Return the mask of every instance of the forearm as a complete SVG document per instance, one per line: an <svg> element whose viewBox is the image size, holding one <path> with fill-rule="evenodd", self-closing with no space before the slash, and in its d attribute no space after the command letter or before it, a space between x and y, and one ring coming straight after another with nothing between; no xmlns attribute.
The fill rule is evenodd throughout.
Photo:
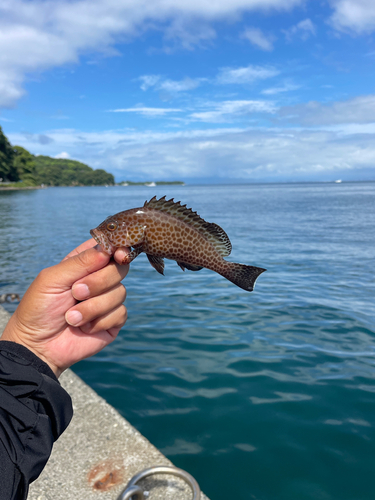
<svg viewBox="0 0 375 500"><path fill-rule="evenodd" d="M22 500L27 497L28 485L38 477L46 463L51 453L53 443L62 433L70 422L73 412L70 396L61 386L49 366L24 346L10 342L0 340L0 484L1 500Z"/></svg>

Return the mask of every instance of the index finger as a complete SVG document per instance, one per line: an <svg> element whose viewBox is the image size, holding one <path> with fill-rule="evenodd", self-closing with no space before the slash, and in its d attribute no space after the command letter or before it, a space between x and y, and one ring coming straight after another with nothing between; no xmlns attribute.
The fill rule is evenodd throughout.
<svg viewBox="0 0 375 500"><path fill-rule="evenodd" d="M64 260L58 264L49 268L44 269L39 275L44 275L44 282L42 279L42 283L51 289L55 288L62 290L69 288L78 280L106 266L110 260L110 256L106 253L97 248L91 247L84 251Z"/></svg>
<svg viewBox="0 0 375 500"><path fill-rule="evenodd" d="M90 238L90 239L81 244L76 248L69 253L63 260L62 258L62 262L69 258L74 256L90 248L94 247L97 243L93 238Z"/></svg>

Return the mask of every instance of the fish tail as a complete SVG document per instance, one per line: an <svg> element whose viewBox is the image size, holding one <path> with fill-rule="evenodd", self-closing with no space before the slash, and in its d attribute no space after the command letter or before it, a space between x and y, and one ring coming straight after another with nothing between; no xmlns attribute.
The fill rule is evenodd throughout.
<svg viewBox="0 0 375 500"><path fill-rule="evenodd" d="M225 270L219 273L230 281L246 291L253 291L255 282L259 275L263 273L267 269L246 265L236 263L226 262Z"/></svg>

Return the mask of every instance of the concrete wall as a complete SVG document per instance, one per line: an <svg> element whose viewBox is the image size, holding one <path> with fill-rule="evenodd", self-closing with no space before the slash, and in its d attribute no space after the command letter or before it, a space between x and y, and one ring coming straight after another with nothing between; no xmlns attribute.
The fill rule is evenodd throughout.
<svg viewBox="0 0 375 500"><path fill-rule="evenodd" d="M76 375L69 369L60 378L60 382L73 398L74 416L69 427L55 444L51 457L40 477L31 485L28 500L115 500L133 475L148 467L159 465L172 465L170 461L159 451L111 406L100 397ZM148 500L191 500L193 496L191 489L181 480L172 476L158 475L144 480L139 484L145 492L150 491ZM0 332L2 332L10 316L0 305ZM209 500L203 493L200 499Z"/></svg>

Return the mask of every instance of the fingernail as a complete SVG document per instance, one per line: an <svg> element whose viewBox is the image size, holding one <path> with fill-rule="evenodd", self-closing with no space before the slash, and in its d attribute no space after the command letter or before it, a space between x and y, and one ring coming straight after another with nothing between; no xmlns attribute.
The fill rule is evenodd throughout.
<svg viewBox="0 0 375 500"><path fill-rule="evenodd" d="M103 249L101 245L99 244L98 244L93 247L93 248L98 251L103 252Z"/></svg>
<svg viewBox="0 0 375 500"><path fill-rule="evenodd" d="M127 264L126 259L129 254L129 253L122 249L118 249L116 252L116 260L117 262L121 262L123 264Z"/></svg>
<svg viewBox="0 0 375 500"><path fill-rule="evenodd" d="M83 300L89 297L90 294L88 286L85 284L77 284L72 287L73 296L78 300Z"/></svg>
<svg viewBox="0 0 375 500"><path fill-rule="evenodd" d="M83 317L81 313L77 310L72 310L74 311L69 311L66 315L66 319L67 323L71 325L71 326L75 326L79 324L82 321Z"/></svg>

